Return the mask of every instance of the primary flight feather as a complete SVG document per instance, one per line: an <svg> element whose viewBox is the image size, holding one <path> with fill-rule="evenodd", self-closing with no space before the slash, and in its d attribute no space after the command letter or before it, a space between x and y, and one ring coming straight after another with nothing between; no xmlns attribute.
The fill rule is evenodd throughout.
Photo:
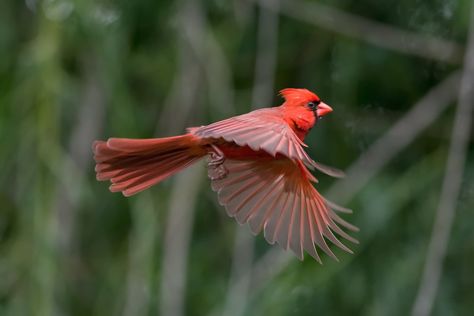
<svg viewBox="0 0 474 316"><path fill-rule="evenodd" d="M213 191L217 191L219 203L225 207L228 214L242 224L247 223L255 235L263 230L265 239L271 244L277 243L285 249L290 249L302 260L304 250L321 263L315 244L331 257L337 259L325 240L328 240L345 251L352 253L333 233L354 243L358 242L339 227L357 232L356 227L343 220L336 212L350 213L351 211L337 205L321 196L310 182L318 182L308 169L316 168L322 172L335 177L344 176L341 171L316 162L310 158L304 149L304 139L318 119L331 112L332 108L322 102L317 95L306 89L287 88L280 91L285 101L281 106L262 109L227 119L205 126L189 128L186 134L167 138L141 139L111 138L106 141L95 141L93 147L98 181L111 180L111 192L122 192L124 196L131 196L154 185L203 158L208 156L208 173Z"/></svg>

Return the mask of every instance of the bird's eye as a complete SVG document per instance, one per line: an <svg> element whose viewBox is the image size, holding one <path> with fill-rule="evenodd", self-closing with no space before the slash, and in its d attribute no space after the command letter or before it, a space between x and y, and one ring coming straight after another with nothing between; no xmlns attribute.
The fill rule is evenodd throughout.
<svg viewBox="0 0 474 316"><path fill-rule="evenodd" d="M318 105L319 105L320 101L312 101L314 102L310 102L307 104L308 108L312 111L315 111L316 110Z"/></svg>

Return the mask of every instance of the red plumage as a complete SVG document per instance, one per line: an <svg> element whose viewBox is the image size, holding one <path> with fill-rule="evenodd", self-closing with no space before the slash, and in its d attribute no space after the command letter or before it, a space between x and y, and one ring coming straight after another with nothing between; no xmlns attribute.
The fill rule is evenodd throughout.
<svg viewBox="0 0 474 316"><path fill-rule="evenodd" d="M307 168L315 168L332 176L339 177L344 174L340 171L313 161L304 150L304 138L320 117L329 113L333 110L321 101L318 96L308 90L288 88L279 92L286 100L280 107L262 109L204 126L189 128L187 134L168 138L137 139L112 138L107 141L96 141L93 146L98 181L111 180L111 192L122 192L126 197L135 194L171 176L208 155L208 172L213 190L217 192L219 201L226 209L228 214L236 219L240 224L248 223L252 232L256 234L263 230L266 240L271 244L277 242L285 249L290 249L302 260L304 250L321 263L315 244L333 258L337 259L327 244L325 238L346 251L352 252L337 239L333 232L352 242L358 242L341 229L338 224L355 232L357 228L343 220L336 212L351 212L323 198L310 182L318 182Z"/></svg>

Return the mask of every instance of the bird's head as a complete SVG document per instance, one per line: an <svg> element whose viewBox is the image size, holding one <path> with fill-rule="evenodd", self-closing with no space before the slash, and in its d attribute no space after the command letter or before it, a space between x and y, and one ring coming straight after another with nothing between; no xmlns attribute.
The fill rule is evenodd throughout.
<svg viewBox="0 0 474 316"><path fill-rule="evenodd" d="M334 110L331 107L323 102L321 100L316 94L306 89L292 88L287 88L280 91L280 95L285 99L283 106L289 108L298 109L305 109L314 112L318 118L322 117Z"/></svg>

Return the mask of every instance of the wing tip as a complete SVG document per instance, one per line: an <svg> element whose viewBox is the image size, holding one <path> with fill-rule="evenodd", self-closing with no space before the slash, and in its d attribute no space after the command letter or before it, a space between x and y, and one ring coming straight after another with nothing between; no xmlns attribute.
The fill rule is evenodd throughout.
<svg viewBox="0 0 474 316"><path fill-rule="evenodd" d="M325 203L330 208L335 211L336 211L347 214L353 214L353 210L345 207L343 207L331 201L324 197L323 198L323 199Z"/></svg>
<svg viewBox="0 0 474 316"><path fill-rule="evenodd" d="M327 166L322 164L315 161L313 161L314 163L314 167L321 172L325 174L334 178L340 179L346 177L346 173L343 171L339 169L332 167Z"/></svg>

